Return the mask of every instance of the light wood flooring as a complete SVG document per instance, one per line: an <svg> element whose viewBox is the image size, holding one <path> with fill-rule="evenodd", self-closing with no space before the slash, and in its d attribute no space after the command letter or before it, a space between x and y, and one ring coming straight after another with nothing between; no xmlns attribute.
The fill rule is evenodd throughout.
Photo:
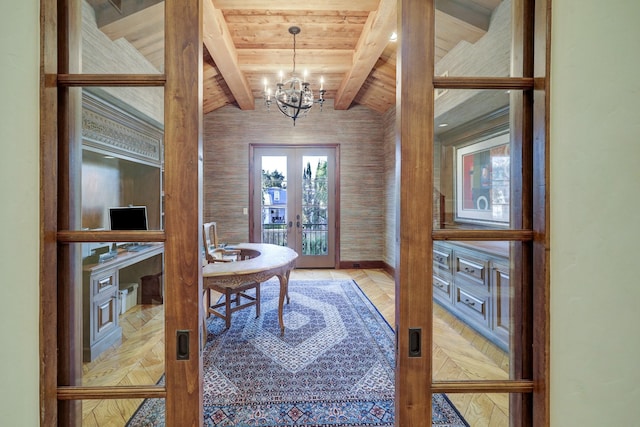
<svg viewBox="0 0 640 427"><path fill-rule="evenodd" d="M83 368L83 386L155 384L164 371L164 353L163 314L162 305L137 305L119 317L123 331L123 341L121 345L110 348L93 361L85 364ZM434 304L433 359L433 374L435 380L508 379L509 359L508 355L436 304ZM394 279L383 270L369 269L351 269L347 270L293 270L290 279L354 279L391 326L395 325ZM472 427L489 426L508 426L508 394L448 394L450 399ZM124 426L143 399L125 400L83 400L83 426Z"/></svg>

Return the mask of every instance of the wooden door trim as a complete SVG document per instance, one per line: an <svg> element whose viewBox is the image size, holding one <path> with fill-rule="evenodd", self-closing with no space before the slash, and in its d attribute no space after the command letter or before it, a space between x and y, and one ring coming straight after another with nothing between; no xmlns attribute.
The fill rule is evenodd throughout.
<svg viewBox="0 0 640 427"><path fill-rule="evenodd" d="M432 287L423 285L431 282L433 266L432 237L433 211L430 207L432 203L414 195L433 189L433 144L426 143L433 140L434 94L433 83L435 54L429 46L434 46L435 7L432 1L399 0L397 13L399 41L397 54L396 125L397 180L396 185L398 200L396 220L396 260L395 264L396 326L397 347L396 352L396 373L395 426L421 426L432 417L432 394L431 390L432 368L431 360L433 320L431 315ZM421 332L418 341L420 355L411 354L409 350L411 330Z"/></svg>
<svg viewBox="0 0 640 427"><path fill-rule="evenodd" d="M40 287L39 359L40 379L40 426L53 426L58 425L56 388L57 384L57 321L57 245L57 199L58 189L57 185L58 117L58 89L56 85L48 83L48 76L55 76L58 71L58 6L56 0L41 0L40 43L41 47L40 102L40 257L39 265Z"/></svg>
<svg viewBox="0 0 640 427"><path fill-rule="evenodd" d="M204 314L201 302L203 285L201 262L201 238L203 205L202 114L203 71L203 6L201 0L165 0L165 70L166 80L164 97L165 145L165 172L164 177L165 199L165 315L165 374L167 393L165 414L167 426L200 426L204 423L203 406L202 358L200 351L203 319ZM177 331L189 334L189 355L187 360L177 360Z"/></svg>

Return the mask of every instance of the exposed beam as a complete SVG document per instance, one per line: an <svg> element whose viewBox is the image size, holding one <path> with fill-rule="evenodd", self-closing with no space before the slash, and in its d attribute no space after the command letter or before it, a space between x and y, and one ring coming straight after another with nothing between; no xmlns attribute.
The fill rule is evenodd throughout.
<svg viewBox="0 0 640 427"><path fill-rule="evenodd" d="M292 49L237 49L237 55L238 61L241 65L241 69L246 73L262 73L267 78L275 79L279 70L288 71L292 68ZM298 50L296 54L296 63L304 68L309 68L310 76L310 81L324 74L331 73L346 73L350 68L353 55L353 50L349 49L306 49L304 50Z"/></svg>
<svg viewBox="0 0 640 427"><path fill-rule="evenodd" d="M216 68L210 63L211 59L206 54L203 63L203 114L207 114L216 109L233 103L234 99L222 77Z"/></svg>
<svg viewBox="0 0 640 427"><path fill-rule="evenodd" d="M217 9L228 10L292 10L296 11L301 10L326 10L333 11L337 10L346 11L371 11L375 9L379 0L361 0L357 1L333 0L306 0L303 5L295 1L281 2L283 1L275 2L272 0L212 0Z"/></svg>
<svg viewBox="0 0 640 427"><path fill-rule="evenodd" d="M381 0L378 9L370 14L356 47L353 58L351 68L341 83L336 94L334 108L338 110L348 109L369 74L389 42L390 35L396 27L396 0Z"/></svg>
<svg viewBox="0 0 640 427"><path fill-rule="evenodd" d="M100 26L99 29L112 40L124 38L132 42L132 39L136 39L158 33L163 36L165 6L164 1L132 13L117 20L114 20L107 24Z"/></svg>
<svg viewBox="0 0 640 427"><path fill-rule="evenodd" d="M436 9L470 25L486 32L488 30L492 11L473 2L456 0L436 0L435 5Z"/></svg>
<svg viewBox="0 0 640 427"><path fill-rule="evenodd" d="M103 0L86 0L94 8L98 28L120 20L130 15L141 11L151 6L164 2L164 0L121 0L117 1Z"/></svg>
<svg viewBox="0 0 640 427"><path fill-rule="evenodd" d="M254 98L249 83L239 67L236 49L231 37L230 33L222 12L213 5L212 0L203 0L203 12L204 44L228 86L240 108L243 110L254 110Z"/></svg>

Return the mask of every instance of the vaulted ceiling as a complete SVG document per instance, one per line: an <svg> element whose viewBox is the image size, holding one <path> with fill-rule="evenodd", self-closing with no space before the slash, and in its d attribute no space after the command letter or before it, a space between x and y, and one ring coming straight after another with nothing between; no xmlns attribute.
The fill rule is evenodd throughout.
<svg viewBox="0 0 640 427"><path fill-rule="evenodd" d="M263 99L265 78L273 88L281 70L287 75L293 67L293 38L287 29L292 26L300 26L301 32L296 37L296 71L308 70L308 79L317 93L321 76L324 80L325 98L334 100L334 109L348 109L354 102L383 113L395 103L396 69L396 42L389 40L397 25L396 0L307 0L303 1L279 0L204 0L203 33L204 37L203 108L206 113L232 103L243 109L254 109L256 99ZM87 0L95 10L98 28L113 40L124 38L162 72L164 58L163 26L164 18L164 2L157 0ZM486 33L492 12L502 0L436 0L436 62L461 41L473 43Z"/></svg>

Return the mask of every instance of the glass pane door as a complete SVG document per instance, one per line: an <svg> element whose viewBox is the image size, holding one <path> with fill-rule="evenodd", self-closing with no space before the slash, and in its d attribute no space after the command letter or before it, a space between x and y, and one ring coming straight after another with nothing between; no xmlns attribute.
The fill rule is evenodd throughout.
<svg viewBox="0 0 640 427"><path fill-rule="evenodd" d="M326 155L316 156L302 155L301 164L303 170L301 184L301 203L302 218L296 217L296 223L301 230L301 243L302 255L311 257L326 256L329 251L328 243L329 235L329 222L327 176L328 157Z"/></svg>
<svg viewBox="0 0 640 427"><path fill-rule="evenodd" d="M260 224L254 228L253 241L287 246L295 250L299 255L297 266L306 268L319 267L334 267L336 246L335 235L335 223L336 219L334 178L335 170L335 148L317 147L259 147L254 152L255 171L261 171L252 178L256 188L260 189L259 195L252 202L254 224Z"/></svg>

